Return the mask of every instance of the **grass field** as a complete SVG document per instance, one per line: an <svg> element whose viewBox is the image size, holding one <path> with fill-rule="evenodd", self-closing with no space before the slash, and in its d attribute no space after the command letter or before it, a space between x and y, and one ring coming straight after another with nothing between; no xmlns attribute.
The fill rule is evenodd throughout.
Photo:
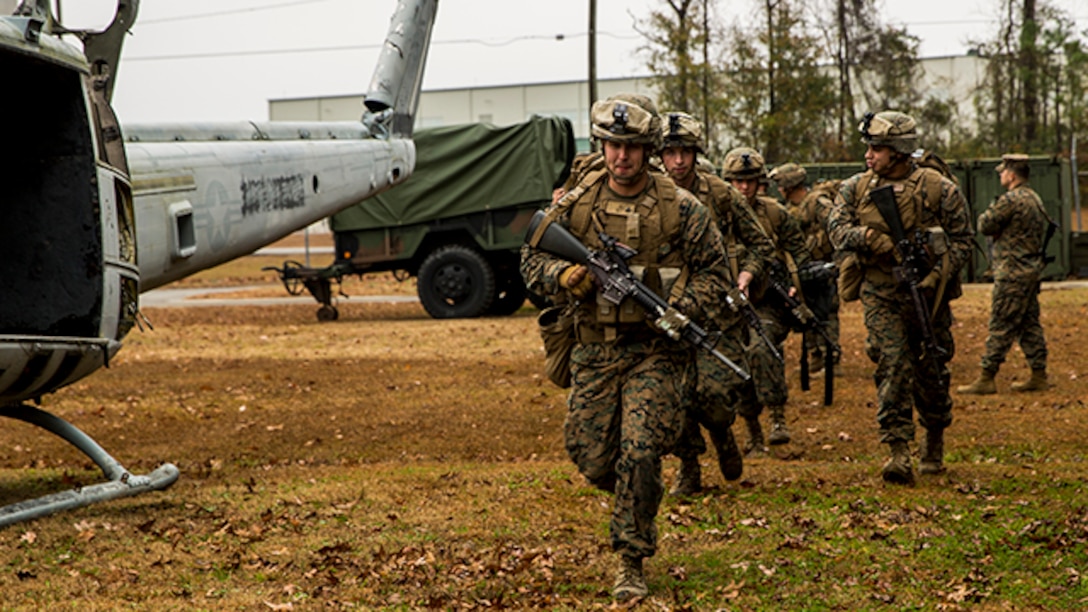
<svg viewBox="0 0 1088 612"><path fill-rule="evenodd" d="M345 300L336 323L315 322L312 305L147 310L155 331L133 332L109 369L44 399L43 406L86 430L134 472L145 473L165 461L177 464L183 475L173 488L39 519L0 531L2 609L140 609L273 610L346 609L610 609L614 559L606 543L610 497L587 486L564 454L561 436L566 394L545 381L534 309L505 318L443 321L429 319L418 304L364 304ZM646 563L651 596L636 607L655 610L1088 610L1088 394L1085 339L1088 289L1044 290L1041 298L1055 388L1042 394L1010 394L1008 384L1029 374L1017 349L999 377L999 396L958 397L946 444L948 472L907 487L885 485L878 475L887 450L877 444L871 364L864 357L860 310L851 303L842 312L844 367L833 406L824 407L820 381L805 393L797 386L797 340L787 343L791 398L787 414L795 440L746 465L741 481L724 483L712 455L703 458L707 494L689 499L665 498L658 520L660 553ZM98 476L88 459L29 426L13 422L0 431L0 503L95 481ZM956 302L954 386L973 379L985 334L989 290L981 285ZM240 260L231 271L208 271L196 284L217 276L251 284L263 263ZM357 292L387 290L381 278L354 287ZM679 463L668 457L664 472L670 483Z"/></svg>

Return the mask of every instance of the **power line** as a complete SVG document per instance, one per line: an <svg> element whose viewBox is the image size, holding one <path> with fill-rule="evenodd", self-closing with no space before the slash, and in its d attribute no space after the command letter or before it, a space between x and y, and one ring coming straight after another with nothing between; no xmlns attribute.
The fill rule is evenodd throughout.
<svg viewBox="0 0 1088 612"><path fill-rule="evenodd" d="M319 53L381 49L382 44L361 44L326 47L315 47L284 49L275 49L178 54L132 57L125 57L124 62L163 61L170 61L194 59L208 59L228 57L246 57L287 54ZM477 44L492 47L503 47L514 43L533 40L554 40L561 41L570 38L580 38L588 35L585 31L569 35L560 33L552 36L538 35L530 35L515 37L494 42L481 39L456 39L432 42L432 45L452 45ZM629 40L639 38L639 35L622 35L606 32L598 32L598 36L603 35L612 38Z"/></svg>
<svg viewBox="0 0 1088 612"><path fill-rule="evenodd" d="M147 25L200 19L224 16L229 15L251 13L292 7L309 4L314 4L331 1L332 0L294 0L294 1L244 8L219 11L153 19L139 20L140 25Z"/></svg>

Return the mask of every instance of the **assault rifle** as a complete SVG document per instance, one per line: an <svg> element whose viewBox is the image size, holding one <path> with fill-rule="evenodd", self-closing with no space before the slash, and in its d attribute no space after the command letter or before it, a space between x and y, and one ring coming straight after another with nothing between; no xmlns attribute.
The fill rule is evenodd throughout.
<svg viewBox="0 0 1088 612"><path fill-rule="evenodd" d="M777 349L774 343L767 334L759 316L754 307L743 292L734 286L731 286L724 296L724 299L731 310L742 315L748 326L758 334L774 358L784 364L784 358Z"/></svg>
<svg viewBox="0 0 1088 612"><path fill-rule="evenodd" d="M805 303L790 293L788 274L784 263L777 259L771 259L770 264L769 284L771 289L792 316L796 325L795 329L803 333L813 331L819 334L825 340L824 362L825 384L825 392L824 405L832 404L833 392L834 362L835 356L841 352L841 348L828 333L825 321L820 320ZM808 345L803 335L802 337L802 353L800 363L802 390L809 390Z"/></svg>
<svg viewBox="0 0 1088 612"><path fill-rule="evenodd" d="M604 299L618 306L625 298L630 298L643 309L654 326L663 331L673 340L681 341L708 351L716 358L735 372L742 380L747 381L751 378L747 372L715 348L716 340L712 335L669 304L639 280L630 269L627 262L637 252L602 231L598 234L604 248L591 251L566 229L558 224L549 222L537 240L536 247L546 252L569 261L585 265L594 276ZM530 221L526 236L527 241L533 240L546 216L543 211L537 211Z"/></svg>
<svg viewBox="0 0 1088 612"><path fill-rule="evenodd" d="M839 345L833 340L824 327L823 322L817 318L810 308L803 302L790 292L790 286L786 280L788 273L784 264L779 260L775 259L770 262L771 272L769 276L770 287L786 307L796 322L798 331L806 332L814 331L820 334L830 348L837 352L841 350Z"/></svg>
<svg viewBox="0 0 1088 612"><path fill-rule="evenodd" d="M905 232L892 186L886 185L870 191L870 196L880 214L890 229L899 264L893 268L893 273L897 281L908 289L913 303L915 314L921 328L923 343L923 358L928 357L938 358L947 354L946 350L937 344L931 321L929 304L919 285L928 272L928 259L925 249L927 239L924 232L915 230L913 240Z"/></svg>

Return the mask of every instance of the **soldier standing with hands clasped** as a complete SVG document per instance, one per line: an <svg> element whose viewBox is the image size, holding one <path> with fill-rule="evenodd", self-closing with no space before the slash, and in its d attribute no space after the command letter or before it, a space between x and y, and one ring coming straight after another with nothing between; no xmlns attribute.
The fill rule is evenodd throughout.
<svg viewBox="0 0 1088 612"><path fill-rule="evenodd" d="M873 377L877 387L880 441L890 446L891 456L881 470L884 481L902 484L914 482L909 444L914 437L913 411L926 432L920 466L923 475L943 472L944 431L952 421L948 363L954 354L949 301L962 293L958 283L959 270L970 254L973 235L966 203L956 184L934 169L917 166L911 154L918 148L915 120L901 112L887 111L875 114L868 113L859 128L867 148L865 156L867 171L844 180L828 223L831 240L837 249L857 254L863 276L859 290L868 334L865 344L868 356L877 366ZM892 236L901 232L903 241Z"/></svg>
<svg viewBox="0 0 1088 612"><path fill-rule="evenodd" d="M619 602L649 594L643 571L643 559L655 555L657 545L656 516L663 496L662 457L672 451L683 426L685 409L697 379L693 349L671 339L648 322L644 309L627 297L618 306L603 298L587 268L547 253L531 238L523 250L521 270L529 289L543 295L575 299L574 318L575 342L571 354L571 389L564 429L565 450L590 483L615 495L610 524L611 545L621 562L612 594ZM706 208L666 176L649 171L649 158L660 148L661 121L651 100L638 94L621 94L594 103L591 110L592 136L603 143L604 169L591 170L547 211L539 235L549 223L557 223L591 250L602 249L601 231L636 250L628 263L643 274L642 282L671 303L669 324L684 324L685 319L713 320L729 281L722 239Z"/></svg>
<svg viewBox="0 0 1088 612"><path fill-rule="evenodd" d="M996 169L1006 193L997 198L978 218L978 228L981 233L994 239L992 264L994 275L989 331L979 377L970 384L958 387L957 392L964 394L993 394L997 392L994 378L1014 342L1018 341L1032 371L1031 378L1025 383L1012 383L1012 391L1038 391L1047 389L1047 345L1039 319L1040 313L1038 298L1041 276L1046 264L1045 237L1050 219L1039 196L1028 184L1030 169L1027 154L1005 154Z"/></svg>

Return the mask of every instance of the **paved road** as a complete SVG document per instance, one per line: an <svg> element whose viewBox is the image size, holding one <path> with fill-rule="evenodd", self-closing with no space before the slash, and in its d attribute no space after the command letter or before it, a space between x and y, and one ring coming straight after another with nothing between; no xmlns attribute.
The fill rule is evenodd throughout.
<svg viewBox="0 0 1088 612"><path fill-rule="evenodd" d="M259 256L289 256L296 257L305 255L308 250L304 247L267 247L259 249L252 254ZM334 253L334 248L331 246L310 246L309 251L310 255L330 255Z"/></svg>
<svg viewBox="0 0 1088 612"><path fill-rule="evenodd" d="M175 307L199 307L258 306L292 304L309 304L317 306L318 302L308 294L297 296L246 298L217 298L205 296L273 287L283 287L280 285L254 285L248 286L213 288L159 288L140 295L140 308ZM355 303L395 303L418 302L417 296L352 296L348 298L338 298L342 301L349 301Z"/></svg>
<svg viewBox="0 0 1088 612"><path fill-rule="evenodd" d="M308 294L293 296L249 298L218 298L202 296L278 287L283 288L278 284L216 288L160 288L141 294L140 301L141 308L172 307L207 307L280 305L289 304L318 304L314 298ZM358 303L399 303L418 302L418 296L354 296L338 299ZM1088 280L1070 280L1072 281L1048 282L1042 283L1042 290L1058 290L1088 287ZM990 284L972 284L967 286L979 290L989 290Z"/></svg>

